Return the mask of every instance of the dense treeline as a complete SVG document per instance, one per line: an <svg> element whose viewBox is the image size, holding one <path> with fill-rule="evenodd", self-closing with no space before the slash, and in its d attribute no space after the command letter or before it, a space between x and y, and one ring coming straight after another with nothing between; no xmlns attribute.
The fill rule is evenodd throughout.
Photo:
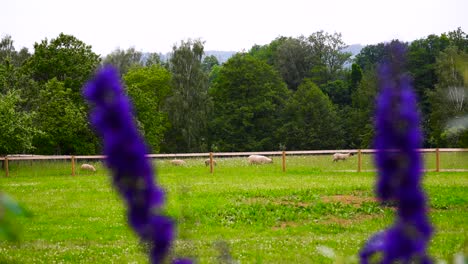
<svg viewBox="0 0 468 264"><path fill-rule="evenodd" d="M61 34L56 38L35 43L31 53L25 48L17 51L11 36L2 37L0 44L0 155L19 153L58 154L95 154L100 152L100 143L89 126L87 106L81 95L81 88L98 67L110 63L119 70L126 90L133 103L136 121L152 152L258 151L286 149L290 150L360 148L372 147L374 98L377 93L377 64L389 56L385 43L365 46L355 58L342 50L346 47L340 35L318 31L309 36L291 37L279 37L266 45L255 45L249 51L236 54L221 65L214 56L205 56L203 42L199 40L188 40L174 46L169 58L163 61L157 52L146 56L133 48L125 50L117 49L104 58L93 52L92 48L73 36ZM406 71L412 76L415 90L419 98L425 136L425 147L468 147L468 36L460 28L439 36L433 35L404 44L408 47Z"/></svg>

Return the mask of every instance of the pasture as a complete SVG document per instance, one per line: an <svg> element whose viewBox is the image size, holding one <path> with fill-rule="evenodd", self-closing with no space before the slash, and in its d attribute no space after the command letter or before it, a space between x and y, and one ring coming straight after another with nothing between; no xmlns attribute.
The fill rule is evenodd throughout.
<svg viewBox="0 0 468 264"><path fill-rule="evenodd" d="M187 166L178 167L169 165L169 160L153 160L158 169L157 180L167 190L167 202L165 212L177 221L178 231L173 254L178 256L191 257L199 263L302 263L334 263L336 259L356 261L356 254L369 236L391 224L393 220L394 208L380 206L375 200L373 191L375 172L356 172L357 162L355 156L344 162L332 163L331 156L288 156L287 171L282 173L281 157L274 157L274 164L248 166L244 158L218 158L214 173L210 174L202 158L187 159ZM0 242L0 262L21 263L147 263L147 258L133 233L126 225L125 208L117 193L113 189L105 168L97 161L89 161L98 168L96 173L78 170L75 177L70 177L70 163L63 161L23 161L10 163L10 177L0 176L0 188L21 203L34 215L30 218L17 218L18 223L22 230L20 243ZM423 184L429 198L430 218L436 229L429 248L431 256L451 263L455 253L463 252L468 253L468 172L426 172ZM468 169L467 153L444 153L441 157L443 168ZM370 155L363 157L363 170L374 170ZM428 169L434 169L434 156L425 153L425 162ZM330 248L338 255L334 260L326 256Z"/></svg>

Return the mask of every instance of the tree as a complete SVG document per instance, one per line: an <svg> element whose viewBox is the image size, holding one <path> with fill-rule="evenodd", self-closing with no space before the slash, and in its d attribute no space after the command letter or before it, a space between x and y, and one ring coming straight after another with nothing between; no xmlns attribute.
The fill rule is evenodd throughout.
<svg viewBox="0 0 468 264"><path fill-rule="evenodd" d="M461 119L468 115L468 85L463 75L467 68L468 54L460 50L455 46L451 46L444 51L440 53L436 60L435 69L439 81L435 86L435 90L428 93L429 98L432 110L429 120L429 124L432 132L430 136L429 144L439 147L464 147L468 146L468 131L462 127L452 127L448 124L452 123L456 124L456 121Z"/></svg>
<svg viewBox="0 0 468 264"><path fill-rule="evenodd" d="M278 48L289 38L281 36L266 45L261 46L259 45L255 45L250 49L248 53L254 57L263 61L272 66L276 65L276 59Z"/></svg>
<svg viewBox="0 0 468 264"><path fill-rule="evenodd" d="M368 71L363 73L363 77L356 90L351 96L351 106L345 107L339 112L342 119L347 148L372 148L372 141L374 133L374 123L373 117L375 106L375 99L378 90L377 81L377 75L376 71Z"/></svg>
<svg viewBox="0 0 468 264"><path fill-rule="evenodd" d="M5 59L4 63L0 65L0 94L5 94L9 91L15 89L16 85L16 76L17 76L16 72L16 68L10 63L10 59Z"/></svg>
<svg viewBox="0 0 468 264"><path fill-rule="evenodd" d="M155 65L164 65L163 61L162 63L161 56L157 53L150 53L148 56L147 60L146 58L145 66L149 67Z"/></svg>
<svg viewBox="0 0 468 264"><path fill-rule="evenodd" d="M433 131L431 131L430 118L432 107L429 97L429 95L435 89L435 85L438 81L435 69L436 58L440 52L446 49L449 45L449 40L444 33L440 37L436 35L430 35L425 38L413 41L408 48L408 69L414 81L414 89L419 99L419 106L421 110L423 127L423 131L425 135L425 146L432 144L430 138L432 137Z"/></svg>
<svg viewBox="0 0 468 264"><path fill-rule="evenodd" d="M262 46L256 45L248 52L255 57L263 60L279 71L283 79L287 84L290 90L295 91L300 83L306 78L312 78L320 86L330 81L341 79L345 77L342 72L344 64L349 60L351 53L341 52L346 46L339 33L330 34L319 31L312 34L308 37L301 36L297 38L285 37L279 37L267 45Z"/></svg>
<svg viewBox="0 0 468 264"><path fill-rule="evenodd" d="M45 84L45 87L40 91L39 98L40 103L38 108L36 121L39 128L44 133L34 138L34 147L35 145L39 154L92 154L96 153L97 145L97 140L90 129L85 107L73 102L72 97L73 92L70 88L66 88L65 84L54 78Z"/></svg>
<svg viewBox="0 0 468 264"><path fill-rule="evenodd" d="M6 58L3 63L4 64L0 63L0 94L5 94L10 91L14 91L23 99L18 102L19 103L18 107L23 111L34 111L34 105L36 104L38 92L38 85L26 74L22 70L22 68L15 65L11 63L11 58Z"/></svg>
<svg viewBox="0 0 468 264"><path fill-rule="evenodd" d="M9 58L11 59L14 56L15 50L13 43L12 37L9 35L5 35L0 41L0 63Z"/></svg>
<svg viewBox="0 0 468 264"><path fill-rule="evenodd" d="M142 52L136 51L134 47L132 47L126 50L122 50L118 48L104 58L103 64L109 64L115 67L119 72L121 76L127 73L132 66L138 65L142 65L141 61L142 57ZM155 59L153 56L151 59Z"/></svg>
<svg viewBox="0 0 468 264"><path fill-rule="evenodd" d="M368 45L363 48L356 56L355 59L355 63L360 66L361 69L365 72L375 69L378 63L382 62L386 57L387 56L384 43L379 43L375 45Z"/></svg>
<svg viewBox="0 0 468 264"><path fill-rule="evenodd" d="M204 52L204 43L199 40L189 40L181 42L180 46L174 45L172 55L169 62L169 68L172 75L172 82L173 90L166 103L166 108L169 114L169 119L172 126L166 138L168 145L168 150L177 151L199 151L206 150L206 127L209 111L211 104L208 94L208 74L203 70L202 63L202 59Z"/></svg>
<svg viewBox="0 0 468 264"><path fill-rule="evenodd" d="M209 74L213 68L213 67L221 65L220 64L218 60L215 55L212 55L204 57L202 64L202 67L205 72Z"/></svg>
<svg viewBox="0 0 468 264"><path fill-rule="evenodd" d="M47 38L40 43L34 43L34 53L25 63L25 67L35 81L43 85L55 77L58 82L63 82L64 86L71 89L72 100L76 103L85 104L81 96L81 88L94 72L100 61L99 56L92 51L91 46L87 45L73 36L61 33L56 39L52 39L49 44Z"/></svg>
<svg viewBox="0 0 468 264"><path fill-rule="evenodd" d="M0 94L0 150L0 157L8 154L25 153L34 149L32 142L34 136L40 132L33 126L34 112L21 111L20 107L20 96L18 91L11 90L4 94Z"/></svg>
<svg viewBox="0 0 468 264"><path fill-rule="evenodd" d="M6 35L0 42L0 94L4 94L14 90L23 99L19 102L21 110L31 110L31 103L37 96L37 87L31 78L26 74L24 72L21 67L23 63L31 56L26 48L22 48L20 52L16 52L10 35Z"/></svg>
<svg viewBox="0 0 468 264"><path fill-rule="evenodd" d="M312 65L311 58L311 47L305 38L301 36L298 38L290 38L284 39L278 47L276 51L275 61L274 65L281 75L290 90L295 91L302 81L305 78L309 76Z"/></svg>
<svg viewBox="0 0 468 264"><path fill-rule="evenodd" d="M9 35L5 35L0 41L0 64L5 63L7 60L16 67L18 67L22 65L26 59L30 57L31 56L28 51L28 49L23 47L19 52L16 51L14 46L14 42L11 36Z"/></svg>
<svg viewBox="0 0 468 264"><path fill-rule="evenodd" d="M280 129L281 138L285 140L285 144L288 149L297 150L324 149L339 149L343 147L344 143L344 135L339 117L331 101L326 94L321 91L319 87L307 78L298 88L287 104L285 112L284 126Z"/></svg>
<svg viewBox="0 0 468 264"><path fill-rule="evenodd" d="M16 53L14 58L13 62L17 67L21 66L28 60L31 55L28 50L28 49L24 47L20 49L20 51Z"/></svg>
<svg viewBox="0 0 468 264"><path fill-rule="evenodd" d="M363 73L361 68L358 63L353 63L352 66L350 77L350 82L349 86L350 94L352 94L357 88L362 79L363 75Z"/></svg>
<svg viewBox="0 0 468 264"><path fill-rule="evenodd" d="M340 75L344 64L348 61L351 56L351 53L342 52L343 49L347 47L343 40L342 41L340 33L329 34L322 31L318 31L310 35L307 39L311 48L311 58L313 66L311 72L312 79L316 84L320 86L325 83L341 78Z"/></svg>
<svg viewBox="0 0 468 264"><path fill-rule="evenodd" d="M214 103L213 115L210 119L210 132L212 147L222 151L249 151L272 150L278 149L277 129L281 126L280 119L286 101L289 95L289 91L279 75L269 64L248 54L237 54L223 64L210 90Z"/></svg>
<svg viewBox="0 0 468 264"><path fill-rule="evenodd" d="M458 49L459 50L463 52L468 53L468 36L460 27L456 29L458 30L451 31L447 33L449 41L450 41L450 45L453 46L457 47Z"/></svg>
<svg viewBox="0 0 468 264"><path fill-rule="evenodd" d="M127 87L128 93L133 103L135 109L137 121L141 124L142 132L148 145L151 147L154 153L159 153L161 143L163 140L164 134L169 125L166 113L162 111L162 105L170 91L171 87L171 75L168 70L159 65L155 64L149 67L133 67L125 74L123 78Z"/></svg>
<svg viewBox="0 0 468 264"><path fill-rule="evenodd" d="M351 100L350 97L350 91L347 82L341 80L337 80L335 81L330 81L323 85L322 84L322 89L325 94L329 97L334 104L341 106L349 105Z"/></svg>
<svg viewBox="0 0 468 264"><path fill-rule="evenodd" d="M211 87L214 81L217 77L219 73L219 72L222 67L221 65L214 65L211 70L208 76L209 82L209 86Z"/></svg>

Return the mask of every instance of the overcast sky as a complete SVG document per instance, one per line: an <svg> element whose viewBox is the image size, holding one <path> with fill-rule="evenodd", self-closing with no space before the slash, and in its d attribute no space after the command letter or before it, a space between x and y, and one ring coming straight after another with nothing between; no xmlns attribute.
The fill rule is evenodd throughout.
<svg viewBox="0 0 468 264"><path fill-rule="evenodd" d="M169 52L173 45L183 40L199 38L205 42L205 50L243 51L248 50L255 44L265 45L269 43L278 36L307 36L319 30L342 33L343 40L348 44L373 44L397 38L406 41L423 38L430 34L441 34L461 27L463 31L468 32L468 0L324 0L320 1L306 0L158 0L0 0L0 36L11 35L17 50L24 46L31 50L34 43L42 40L56 38L60 32L73 35L92 47L96 53L106 55L117 48L126 49L133 46L139 51L152 52Z"/></svg>

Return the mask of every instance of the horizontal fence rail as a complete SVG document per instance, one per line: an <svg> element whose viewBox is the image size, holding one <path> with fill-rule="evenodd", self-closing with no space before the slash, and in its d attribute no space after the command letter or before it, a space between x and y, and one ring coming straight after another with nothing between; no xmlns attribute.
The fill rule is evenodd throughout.
<svg viewBox="0 0 468 264"><path fill-rule="evenodd" d="M171 159L194 158L206 158L209 162L210 173L213 173L214 169L214 158L223 158L246 157L252 155L260 155L281 157L282 161L281 163L283 171L286 171L287 157L290 156L328 155L332 155L335 153L352 153L357 155L357 167L355 171L359 172L366 171L376 171L374 170L363 170L363 161L362 156L376 153L376 149L349 149L347 150L319 150L297 151L272 151L250 152L220 152L198 153L183 153L161 154L147 154L146 157L153 159ZM69 160L71 161L71 175L75 177L76 168L76 164L80 160L102 160L107 157L103 155L83 155L79 156L69 155L55 155L51 156L43 155L29 155L19 154L17 155L9 155L0 157L0 163L2 163L2 168L5 172L5 176L9 177L9 162L14 161L42 161L46 160L50 161ZM419 149L420 152L425 153L435 153L435 169L425 171L468 171L468 168L458 169L441 169L440 153L445 153L468 152L468 149L462 148L428 148L424 149Z"/></svg>

